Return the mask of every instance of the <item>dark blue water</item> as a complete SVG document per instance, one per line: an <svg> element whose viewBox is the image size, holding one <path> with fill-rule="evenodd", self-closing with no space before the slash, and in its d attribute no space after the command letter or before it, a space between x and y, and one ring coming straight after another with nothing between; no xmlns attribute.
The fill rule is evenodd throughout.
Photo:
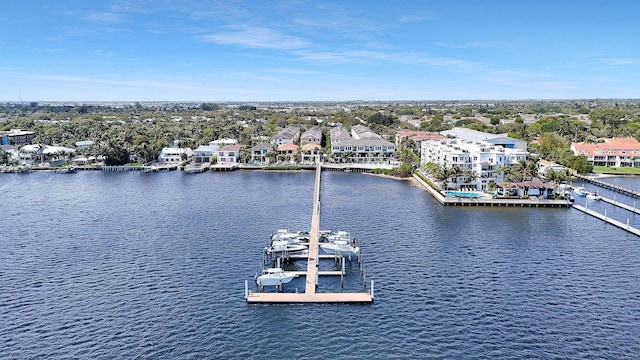
<svg viewBox="0 0 640 360"><path fill-rule="evenodd" d="M269 234L277 228L309 229L313 173L240 172L187 175L177 172L155 174L83 172L71 175L40 173L0 176L2 210L0 252L0 358L226 358L372 358L376 359L435 358L541 358L545 359L636 358L640 352L640 238L573 209L443 207L412 183L359 174L323 173L321 228L356 231L369 277L376 280L376 299L373 305L247 305L243 299L244 281L253 279Z"/></svg>

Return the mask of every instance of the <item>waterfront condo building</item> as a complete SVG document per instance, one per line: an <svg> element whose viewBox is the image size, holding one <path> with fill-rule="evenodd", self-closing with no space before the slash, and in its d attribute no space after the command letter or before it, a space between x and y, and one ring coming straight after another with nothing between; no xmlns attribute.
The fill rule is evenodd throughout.
<svg viewBox="0 0 640 360"><path fill-rule="evenodd" d="M633 137L625 138L611 138L603 139L603 142L591 143L571 143L571 149L575 155L582 155L586 156L587 160L595 166L620 167L640 167L640 143Z"/></svg>
<svg viewBox="0 0 640 360"><path fill-rule="evenodd" d="M462 170L471 170L473 175L469 178L463 174L450 180L450 184L456 185L457 189L461 187L486 191L489 183L499 183L503 181L503 174L496 172L502 165L511 166L526 158L528 154L523 150L506 148L483 141L471 141L459 139L448 139L437 141L423 141L421 149L421 165L432 163L448 168L456 166Z"/></svg>
<svg viewBox="0 0 640 360"><path fill-rule="evenodd" d="M384 139L363 125L354 125L351 129L352 138L345 139L333 142L333 128L332 131L331 150L333 159L337 162L356 163L388 163L394 159L395 149L395 145L391 142Z"/></svg>

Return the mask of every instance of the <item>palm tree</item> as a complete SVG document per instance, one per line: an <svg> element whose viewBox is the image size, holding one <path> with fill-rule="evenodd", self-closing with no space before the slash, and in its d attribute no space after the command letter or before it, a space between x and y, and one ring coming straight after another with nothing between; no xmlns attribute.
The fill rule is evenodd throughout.
<svg viewBox="0 0 640 360"><path fill-rule="evenodd" d="M443 188L443 190L448 188L448 180L451 175L451 169L443 165L438 167L435 171L433 175L436 181L440 182L441 184L441 188Z"/></svg>
<svg viewBox="0 0 640 360"><path fill-rule="evenodd" d="M464 169L462 172L463 177L464 175L465 180L465 184L470 184L474 182L477 178L477 174L471 169Z"/></svg>

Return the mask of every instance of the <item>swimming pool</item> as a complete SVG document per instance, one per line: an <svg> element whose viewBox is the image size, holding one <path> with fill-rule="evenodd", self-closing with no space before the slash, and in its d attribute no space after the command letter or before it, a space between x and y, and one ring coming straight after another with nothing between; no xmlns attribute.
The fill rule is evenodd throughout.
<svg viewBox="0 0 640 360"><path fill-rule="evenodd" d="M461 191L447 191L446 194L447 197L452 197L471 198L478 198L482 197L482 195L478 193L473 192Z"/></svg>

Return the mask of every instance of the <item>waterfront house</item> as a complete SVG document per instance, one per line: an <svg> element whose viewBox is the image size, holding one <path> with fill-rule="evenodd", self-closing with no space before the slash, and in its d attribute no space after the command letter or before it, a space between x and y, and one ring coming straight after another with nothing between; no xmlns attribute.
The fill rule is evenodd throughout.
<svg viewBox="0 0 640 360"><path fill-rule="evenodd" d="M270 139L271 144L278 146L284 144L292 144L297 143L300 137L300 129L294 126L290 126L285 128L280 131Z"/></svg>
<svg viewBox="0 0 640 360"><path fill-rule="evenodd" d="M273 147L269 142L263 142L251 148L251 162L255 164L265 164L269 163L269 157L268 159L269 154Z"/></svg>
<svg viewBox="0 0 640 360"><path fill-rule="evenodd" d="M633 137L625 138L610 138L602 139L602 142L592 143L587 143L583 142L571 144L571 149L575 155L582 155L586 156L587 160L595 166L620 167L640 167L640 143Z"/></svg>
<svg viewBox="0 0 640 360"><path fill-rule="evenodd" d="M75 149L59 146L55 146L39 144L29 144L22 146L19 150L19 156L21 164L50 163L48 164L54 166L66 163L75 153Z"/></svg>
<svg viewBox="0 0 640 360"><path fill-rule="evenodd" d="M499 145L506 149L518 149L524 151L527 149L527 142L524 140L511 138L505 135L488 133L465 128L453 128L453 129L440 132L443 135L473 142L486 142L493 145Z"/></svg>
<svg viewBox="0 0 640 360"><path fill-rule="evenodd" d="M162 150L157 160L161 163L179 163L183 161L187 161L191 159L193 155L193 150L189 148L170 147L166 147L162 149Z"/></svg>
<svg viewBox="0 0 640 360"><path fill-rule="evenodd" d="M196 164L205 163L210 163L215 156L218 149L218 146L205 145L201 145L193 151L193 159Z"/></svg>
<svg viewBox="0 0 640 360"><path fill-rule="evenodd" d="M288 144L283 144L277 147L277 156L279 161L293 162L297 162L298 149L297 145L290 143L286 143Z"/></svg>
<svg viewBox="0 0 640 360"><path fill-rule="evenodd" d="M301 145L310 144L321 144L322 138L322 130L317 126L313 126L302 134L300 138L300 143Z"/></svg>
<svg viewBox="0 0 640 360"><path fill-rule="evenodd" d="M507 148L482 141L478 142L455 139L447 139L438 141L423 141L421 151L421 165L433 163L448 169L456 167L462 171L469 170L472 176L460 174L449 179L446 183L458 188L471 188L486 191L489 184L503 182L503 174L497 171L502 166L512 166L527 157L527 152L519 149Z"/></svg>
<svg viewBox="0 0 640 360"><path fill-rule="evenodd" d="M313 143L310 143L306 144L301 147L302 163L315 163L318 155L321 151L321 147L320 144Z"/></svg>
<svg viewBox="0 0 640 360"><path fill-rule="evenodd" d="M224 163L225 164L237 164L239 160L240 156L241 145L227 145L217 150L217 162L220 164Z"/></svg>

